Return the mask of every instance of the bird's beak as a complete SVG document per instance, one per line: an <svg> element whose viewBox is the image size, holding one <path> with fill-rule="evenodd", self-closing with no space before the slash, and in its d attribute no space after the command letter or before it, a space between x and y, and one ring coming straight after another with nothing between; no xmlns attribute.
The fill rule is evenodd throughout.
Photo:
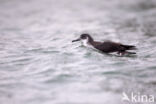
<svg viewBox="0 0 156 104"><path fill-rule="evenodd" d="M74 42L82 40L80 39L79 37L78 39L71 41Z"/></svg>

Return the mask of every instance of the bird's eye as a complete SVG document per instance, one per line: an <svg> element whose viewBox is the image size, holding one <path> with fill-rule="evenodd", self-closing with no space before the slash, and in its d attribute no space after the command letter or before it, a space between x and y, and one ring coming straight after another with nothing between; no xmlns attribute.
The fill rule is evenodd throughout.
<svg viewBox="0 0 156 104"><path fill-rule="evenodd" d="M86 39L86 37L84 36L80 37L83 39Z"/></svg>

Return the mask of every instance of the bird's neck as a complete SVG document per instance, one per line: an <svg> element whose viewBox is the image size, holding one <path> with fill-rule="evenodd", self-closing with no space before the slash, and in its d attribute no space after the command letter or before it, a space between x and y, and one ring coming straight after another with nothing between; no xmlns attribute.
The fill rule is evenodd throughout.
<svg viewBox="0 0 156 104"><path fill-rule="evenodd" d="M94 40L92 39L87 42L91 45L95 44L94 43Z"/></svg>

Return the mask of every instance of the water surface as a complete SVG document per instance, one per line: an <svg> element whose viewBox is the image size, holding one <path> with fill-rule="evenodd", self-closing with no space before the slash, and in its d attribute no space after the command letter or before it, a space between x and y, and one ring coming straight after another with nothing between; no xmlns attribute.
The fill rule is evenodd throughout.
<svg viewBox="0 0 156 104"><path fill-rule="evenodd" d="M107 104L105 103L114 104L130 104L126 102L121 101L122 92L130 93L132 92L144 94L151 94L156 96L156 70L156 53L156 35L155 37L156 29L156 0L76 0L9 0L1 0L0 3L0 77L0 100L1 104ZM137 55L135 56L117 57L113 55L109 55L103 54L94 50L83 47L80 43L71 43L72 40L77 38L82 33L89 33L97 40L101 41L106 40L111 40L124 43L125 44L132 44L138 46Z"/></svg>

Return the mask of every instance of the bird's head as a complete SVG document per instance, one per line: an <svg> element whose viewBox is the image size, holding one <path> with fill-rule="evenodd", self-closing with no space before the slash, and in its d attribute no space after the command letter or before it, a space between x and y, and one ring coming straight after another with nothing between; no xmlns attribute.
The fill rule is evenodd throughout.
<svg viewBox="0 0 156 104"><path fill-rule="evenodd" d="M81 34L79 38L75 40L71 41L73 42L80 41L84 41L89 42L93 41L93 38L88 34Z"/></svg>

